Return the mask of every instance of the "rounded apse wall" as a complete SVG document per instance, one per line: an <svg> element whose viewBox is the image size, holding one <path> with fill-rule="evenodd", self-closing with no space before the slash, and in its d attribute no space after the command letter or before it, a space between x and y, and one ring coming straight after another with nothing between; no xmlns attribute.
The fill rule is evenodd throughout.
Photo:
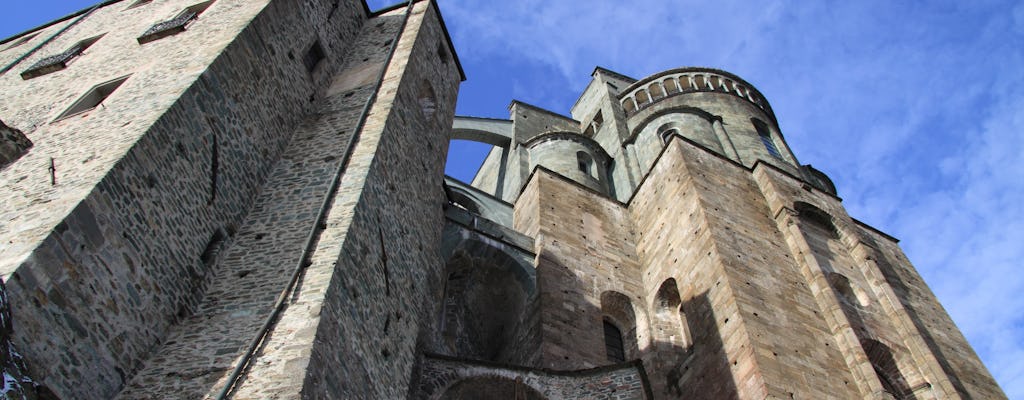
<svg viewBox="0 0 1024 400"><path fill-rule="evenodd" d="M692 108L672 108L656 114L645 122L637 134L633 143L634 151L638 161L644 170L649 169L664 147L673 137L678 136L686 138L720 154L725 154L722 143L715 131L714 118L708 113Z"/></svg>
<svg viewBox="0 0 1024 400"><path fill-rule="evenodd" d="M641 141L640 135L659 130L665 114L688 113L695 116L705 116L712 126L714 135L708 135L706 131L680 132L682 136L749 167L759 160L763 160L779 167L795 172L798 164L782 137L770 106L761 94L748 83L736 76L723 71L705 68L681 68L661 72L642 79L625 89L619 99L627 117L627 125L634 141Z"/></svg>
<svg viewBox="0 0 1024 400"><path fill-rule="evenodd" d="M540 135L532 139L525 144L528 150L530 172L538 165L562 175L598 192L608 194L608 188L607 181L610 158L602 148L591 139L578 134L566 132L554 132Z"/></svg>

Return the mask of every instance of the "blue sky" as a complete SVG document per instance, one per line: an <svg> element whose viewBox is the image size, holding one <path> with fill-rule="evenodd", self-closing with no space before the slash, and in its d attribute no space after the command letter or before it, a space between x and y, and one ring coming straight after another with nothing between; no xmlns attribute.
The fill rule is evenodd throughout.
<svg viewBox="0 0 1024 400"><path fill-rule="evenodd" d="M875 1L761 2L722 0L711 2L648 0L579 2L540 0L493 1L471 0L441 0L440 5L468 78L459 95L458 114L506 118L509 101L516 99L566 114L597 65L637 78L678 66L709 66L733 72L755 85L773 106L785 137L800 160L831 175L850 214L902 240L900 244L1010 397L1024 398L1024 277L1019 273L1024 246L1024 96L1024 2L982 0L910 2ZM0 36L7 36L90 5L91 1L57 0L7 0L0 18ZM481 147L453 145L449 173L467 180L480 160ZM392 1L371 1L374 8Z"/></svg>

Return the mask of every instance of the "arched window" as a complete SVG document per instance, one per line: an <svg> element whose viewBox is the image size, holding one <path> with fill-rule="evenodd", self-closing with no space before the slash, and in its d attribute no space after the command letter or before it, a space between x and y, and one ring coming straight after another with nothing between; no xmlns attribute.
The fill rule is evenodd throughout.
<svg viewBox="0 0 1024 400"><path fill-rule="evenodd" d="M892 352L886 345L878 341L871 339L862 340L862 346L884 389L896 399L904 399L908 398L911 391L902 372L900 370Z"/></svg>
<svg viewBox="0 0 1024 400"><path fill-rule="evenodd" d="M673 135L681 135L680 127L681 125L677 122L670 122L664 124L659 127L657 131L659 137L664 144L668 143Z"/></svg>
<svg viewBox="0 0 1024 400"><path fill-rule="evenodd" d="M578 151L577 153L578 169L588 175L593 176L593 169L594 161L592 157L587 153L582 151Z"/></svg>
<svg viewBox="0 0 1024 400"><path fill-rule="evenodd" d="M676 282L672 277L662 283L657 293L653 309L654 332L657 340L682 348L690 346L691 342L684 313L681 307L681 300Z"/></svg>
<svg viewBox="0 0 1024 400"><path fill-rule="evenodd" d="M834 239L839 237L837 229L833 222L833 218L826 212L806 202L798 201L794 203L794 209L798 214L800 219L825 231L829 237Z"/></svg>
<svg viewBox="0 0 1024 400"><path fill-rule="evenodd" d="M621 330L605 318L603 321L603 325L605 344L606 353L608 361L615 362L625 362L625 350Z"/></svg>
<svg viewBox="0 0 1024 400"><path fill-rule="evenodd" d="M756 119L751 119L752 122L764 146L771 156L778 158L782 158L781 152L779 151L774 142L770 131L767 125L763 122Z"/></svg>
<svg viewBox="0 0 1024 400"><path fill-rule="evenodd" d="M663 143L667 144L670 140L673 135L678 135L680 134L678 130L674 128L663 131L659 135Z"/></svg>
<svg viewBox="0 0 1024 400"><path fill-rule="evenodd" d="M637 320L638 316L634 311L634 307L628 296L614 291L607 291L602 293L600 299L607 358L609 362L622 362L628 359L634 359L639 357L638 328Z"/></svg>
<svg viewBox="0 0 1024 400"><path fill-rule="evenodd" d="M851 305L866 307L871 303L866 293L853 285L845 275L833 272L826 273L826 278L829 283L840 295L841 300Z"/></svg>

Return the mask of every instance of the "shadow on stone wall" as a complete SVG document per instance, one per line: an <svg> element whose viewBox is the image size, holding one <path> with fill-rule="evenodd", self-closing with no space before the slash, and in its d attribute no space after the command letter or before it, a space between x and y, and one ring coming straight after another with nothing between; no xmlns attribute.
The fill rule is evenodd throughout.
<svg viewBox="0 0 1024 400"><path fill-rule="evenodd" d="M739 399L738 390L734 382L732 367L725 350L723 339L716 322L715 313L706 291L683 302L680 309L687 315L686 322L691 335L687 345L682 346L664 341L652 341L651 345L643 351L642 357L656 397L667 399L679 398L694 399Z"/></svg>
<svg viewBox="0 0 1024 400"><path fill-rule="evenodd" d="M944 372L960 396L966 399L971 399L972 397L951 365L950 361L942 350L942 348L931 334L931 330L925 325L923 320L917 312L910 304L902 303L903 307L907 314L911 319L917 331L939 363ZM881 271L886 282L895 292L909 295L911 291L899 277L895 276L895 269L882 252L876 252L878 256L875 261Z"/></svg>

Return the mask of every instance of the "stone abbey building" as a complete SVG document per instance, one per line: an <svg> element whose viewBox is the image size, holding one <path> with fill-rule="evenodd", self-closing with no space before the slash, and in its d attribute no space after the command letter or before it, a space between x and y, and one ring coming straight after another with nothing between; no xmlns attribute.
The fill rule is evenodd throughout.
<svg viewBox="0 0 1024 400"><path fill-rule="evenodd" d="M1006 397L893 239L847 215L829 177L798 160L787 146L768 101L752 85L727 71L680 67L637 80L599 67L568 116L513 100L508 120L452 116L462 71L435 2L417 0L374 12L358 0L113 0L0 42L0 202L0 360L7 399L292 399L997 399ZM475 140L495 145L472 183L444 177L444 163L450 139Z"/></svg>

